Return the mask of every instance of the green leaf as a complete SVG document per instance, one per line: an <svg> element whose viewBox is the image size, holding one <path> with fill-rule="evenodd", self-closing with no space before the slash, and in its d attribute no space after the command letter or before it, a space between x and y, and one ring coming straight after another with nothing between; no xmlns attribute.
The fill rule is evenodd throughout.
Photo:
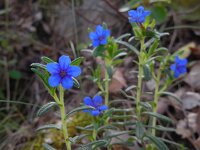
<svg viewBox="0 0 200 150"><path fill-rule="evenodd" d="M85 58L83 57L79 57L75 59L71 62L71 64L69 65L79 66L83 60Z"/></svg>
<svg viewBox="0 0 200 150"><path fill-rule="evenodd" d="M157 23L161 23L165 21L167 18L167 11L165 7L160 5L155 5L152 9L152 14L154 17Z"/></svg>
<svg viewBox="0 0 200 150"><path fill-rule="evenodd" d="M184 149L183 147L184 146L173 141L168 140L163 138L159 138L158 136L159 139L166 143L172 144L176 146L180 147Z"/></svg>
<svg viewBox="0 0 200 150"><path fill-rule="evenodd" d="M90 109L95 109L93 107L87 106L81 106L79 107L78 107L74 109L68 113L66 115L65 119L66 119L71 115L77 112Z"/></svg>
<svg viewBox="0 0 200 150"><path fill-rule="evenodd" d="M43 144L42 144L45 149L46 150L57 150L48 144L46 143L45 143Z"/></svg>
<svg viewBox="0 0 200 150"><path fill-rule="evenodd" d="M60 130L61 128L61 126L57 124L47 124L49 125L45 125L41 126L35 130L37 131L49 129L56 129Z"/></svg>
<svg viewBox="0 0 200 150"><path fill-rule="evenodd" d="M136 122L136 130L135 128L136 132L136 137L140 139L142 139L144 135L145 131L145 129L142 123L140 122Z"/></svg>
<svg viewBox="0 0 200 150"><path fill-rule="evenodd" d="M152 76L150 68L148 64L144 64L143 67L144 79L147 81L151 80Z"/></svg>
<svg viewBox="0 0 200 150"><path fill-rule="evenodd" d="M22 74L21 72L16 70L13 70L9 72L10 79L11 78L17 80L21 79L23 75Z"/></svg>
<svg viewBox="0 0 200 150"><path fill-rule="evenodd" d="M154 127L152 126L146 126L149 128L153 128L157 130L171 132L176 132L176 129L172 128L165 127L158 125Z"/></svg>
<svg viewBox="0 0 200 150"><path fill-rule="evenodd" d="M162 92L161 95L166 95L172 97L176 100L178 101L176 102L182 103L181 99L175 94L170 92Z"/></svg>
<svg viewBox="0 0 200 150"><path fill-rule="evenodd" d="M151 56L155 51L159 44L158 39L155 39L154 42L149 49L148 54L148 56Z"/></svg>
<svg viewBox="0 0 200 150"><path fill-rule="evenodd" d="M86 134L83 134L78 136L72 137L74 138L69 137L69 141L72 143L76 143L76 141L80 140L85 137L89 135Z"/></svg>
<svg viewBox="0 0 200 150"><path fill-rule="evenodd" d="M38 67L42 69L46 70L46 65L45 65L38 63L33 63L29 66L37 68Z"/></svg>
<svg viewBox="0 0 200 150"><path fill-rule="evenodd" d="M113 60L116 59L120 57L126 56L128 54L125 52L120 52L120 53L114 56Z"/></svg>
<svg viewBox="0 0 200 150"><path fill-rule="evenodd" d="M49 77L48 72L45 72L45 70L42 74L40 70L39 72L39 70L35 68L31 68L31 69L42 81L48 91L51 95L52 97L55 93L56 88L53 88L49 86L48 81L48 75Z"/></svg>
<svg viewBox="0 0 200 150"><path fill-rule="evenodd" d="M37 115L39 117L45 114L51 109L55 106L57 106L59 105L55 102L50 102L44 105L38 110Z"/></svg>
<svg viewBox="0 0 200 150"><path fill-rule="evenodd" d="M91 150L96 148L99 147L99 148L103 146L107 145L108 141L107 143L107 140L98 140L87 144L85 144L78 148L77 150Z"/></svg>
<svg viewBox="0 0 200 150"><path fill-rule="evenodd" d="M78 81L73 77L72 76L74 86L77 88L80 88L80 85Z"/></svg>
<svg viewBox="0 0 200 150"><path fill-rule="evenodd" d="M109 135L109 133L104 136L104 139L111 139L111 138L120 136L121 135L128 134L132 131L119 131L121 132L117 131L119 132L113 132L115 133L111 132Z"/></svg>
<svg viewBox="0 0 200 150"><path fill-rule="evenodd" d="M106 50L103 45L101 45L97 47L93 50L93 55L96 57L100 56L103 57L104 56L103 52Z"/></svg>
<svg viewBox="0 0 200 150"><path fill-rule="evenodd" d="M49 63L56 62L51 59L45 56L41 57L41 58L44 63Z"/></svg>
<svg viewBox="0 0 200 150"><path fill-rule="evenodd" d="M170 150L168 148L163 141L156 137L151 135L146 135L147 138L153 142L158 149L159 150Z"/></svg>
<svg viewBox="0 0 200 150"><path fill-rule="evenodd" d="M164 121L166 121L172 123L173 123L173 120L168 117L157 113L151 112L144 112L141 114L144 114L152 116Z"/></svg>
<svg viewBox="0 0 200 150"><path fill-rule="evenodd" d="M106 126L99 127L97 131L99 132L100 131L108 129L117 130L118 128L114 126L110 125L104 125Z"/></svg>
<svg viewBox="0 0 200 150"><path fill-rule="evenodd" d="M122 41L115 41L118 43L127 47L131 50L136 54L139 55L139 51L133 46L126 42Z"/></svg>
<svg viewBox="0 0 200 150"><path fill-rule="evenodd" d="M131 36L131 34L130 33L126 33L120 36L116 39L118 41L123 39L124 38Z"/></svg>

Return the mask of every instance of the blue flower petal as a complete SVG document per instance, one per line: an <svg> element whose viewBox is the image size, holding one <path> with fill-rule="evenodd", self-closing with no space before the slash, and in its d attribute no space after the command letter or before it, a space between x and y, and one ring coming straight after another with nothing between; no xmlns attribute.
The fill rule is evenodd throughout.
<svg viewBox="0 0 200 150"><path fill-rule="evenodd" d="M60 74L55 74L51 76L50 76L48 80L49 85L52 87L56 87L60 84L61 78L59 75Z"/></svg>
<svg viewBox="0 0 200 150"><path fill-rule="evenodd" d="M60 72L60 67L58 63L48 63L46 66L47 71L52 74L56 74Z"/></svg>
<svg viewBox="0 0 200 150"><path fill-rule="evenodd" d="M187 65L188 62L187 59L180 59L179 64L184 66Z"/></svg>
<svg viewBox="0 0 200 150"><path fill-rule="evenodd" d="M100 111L98 110L92 110L91 113L93 116L98 116L100 113Z"/></svg>
<svg viewBox="0 0 200 150"><path fill-rule="evenodd" d="M170 67L171 70L174 71L176 70L176 64L172 64Z"/></svg>
<svg viewBox="0 0 200 150"><path fill-rule="evenodd" d="M64 55L59 58L59 63L60 67L62 70L66 70L70 64L71 62L71 60L69 56L66 56Z"/></svg>
<svg viewBox="0 0 200 150"><path fill-rule="evenodd" d="M137 11L141 12L144 11L144 7L143 6L139 6L137 9Z"/></svg>
<svg viewBox="0 0 200 150"><path fill-rule="evenodd" d="M93 47L96 47L100 45L100 44L99 40L93 40L93 44L92 42Z"/></svg>
<svg viewBox="0 0 200 150"><path fill-rule="evenodd" d="M84 98L84 104L89 106L93 106L93 103L91 98L87 96L87 97Z"/></svg>
<svg viewBox="0 0 200 150"><path fill-rule="evenodd" d="M174 72L174 77L177 78L180 76L180 73L177 71Z"/></svg>
<svg viewBox="0 0 200 150"><path fill-rule="evenodd" d="M81 74L81 70L80 67L76 66L69 66L67 69L67 75L74 77L76 77L80 75Z"/></svg>
<svg viewBox="0 0 200 150"><path fill-rule="evenodd" d="M103 30L103 27L101 25L97 25L96 28L96 32L98 36L102 36L104 28Z"/></svg>
<svg viewBox="0 0 200 150"><path fill-rule="evenodd" d="M98 37L96 33L94 32L90 32L89 36L91 40L98 40Z"/></svg>
<svg viewBox="0 0 200 150"><path fill-rule="evenodd" d="M106 29L104 32L105 37L111 36L110 35L110 30Z"/></svg>
<svg viewBox="0 0 200 150"><path fill-rule="evenodd" d="M73 87L73 82L72 78L70 78L66 76L66 77L63 78L61 82L62 85L64 89L69 89Z"/></svg>
<svg viewBox="0 0 200 150"><path fill-rule="evenodd" d="M129 12L128 10L128 15L131 16L136 16L137 14L138 13L134 10L130 10Z"/></svg>
<svg viewBox="0 0 200 150"><path fill-rule="evenodd" d="M144 16L149 16L151 13L152 12L147 10L145 11L144 12Z"/></svg>
<svg viewBox="0 0 200 150"><path fill-rule="evenodd" d="M99 107L100 112L101 111L104 111L108 109L109 108L105 105L103 105Z"/></svg>
<svg viewBox="0 0 200 150"><path fill-rule="evenodd" d="M95 105L101 105L103 100L102 101L102 97L98 95L96 95L93 99Z"/></svg>
<svg viewBox="0 0 200 150"><path fill-rule="evenodd" d="M105 38L101 40L100 43L100 44L105 45L107 44L107 39Z"/></svg>

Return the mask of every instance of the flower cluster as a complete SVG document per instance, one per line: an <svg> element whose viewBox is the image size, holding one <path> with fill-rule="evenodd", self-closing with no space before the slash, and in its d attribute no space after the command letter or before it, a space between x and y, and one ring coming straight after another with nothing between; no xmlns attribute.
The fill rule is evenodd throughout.
<svg viewBox="0 0 200 150"><path fill-rule="evenodd" d="M71 60L69 57L70 56L64 56L64 55L60 57L58 63L57 62L49 63L46 66L47 71L51 74L51 75L48 80L49 85L52 87L57 87L61 83L64 89L69 89L73 87L73 77L76 77L80 75L81 71L80 67L76 66L70 66Z"/></svg>
<svg viewBox="0 0 200 150"><path fill-rule="evenodd" d="M103 26L99 25L96 26L96 31L94 32L90 32L89 36L92 41L93 48L94 47L96 47L100 45L106 45L107 43L107 39L110 35L110 31L108 29L104 29Z"/></svg>
<svg viewBox="0 0 200 150"><path fill-rule="evenodd" d="M188 62L187 59L182 59L177 56L175 58L175 63L170 66L170 68L174 73L174 77L177 78L182 74L185 74L187 72L187 68L186 67Z"/></svg>
<svg viewBox="0 0 200 150"><path fill-rule="evenodd" d="M84 110L84 112L90 113L91 115L96 116L100 115L103 111L107 110L108 108L107 106L102 104L103 101L101 96L97 95L92 99L91 97L85 97L84 99L84 103L85 105L93 107L93 109Z"/></svg>
<svg viewBox="0 0 200 150"><path fill-rule="evenodd" d="M152 13L150 11L146 10L145 11L143 6L140 6L136 9L138 10L132 10L128 11L129 19L130 23L134 23L133 22L137 23L141 23L145 22L146 16L148 16Z"/></svg>

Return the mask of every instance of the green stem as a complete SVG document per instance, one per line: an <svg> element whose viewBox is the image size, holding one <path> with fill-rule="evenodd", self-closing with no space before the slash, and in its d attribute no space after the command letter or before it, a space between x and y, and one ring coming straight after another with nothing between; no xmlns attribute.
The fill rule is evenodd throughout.
<svg viewBox="0 0 200 150"><path fill-rule="evenodd" d="M139 70L138 77L137 91L136 96L136 113L139 120L140 118L141 112L140 103L141 97L142 87L143 71L143 66L142 68L143 63L143 59L142 55L145 49L144 42L144 37L141 41L141 47L139 57L139 65L138 72Z"/></svg>
<svg viewBox="0 0 200 150"><path fill-rule="evenodd" d="M105 77L105 105L108 106L109 98L109 75L107 70L106 68Z"/></svg>
<svg viewBox="0 0 200 150"><path fill-rule="evenodd" d="M71 144L69 140L68 132L67 127L67 123L65 119L65 112L64 97L64 90L61 85L60 87L59 85L59 92L60 96L59 94L60 98L59 96L60 100L60 110L61 114L62 128L63 133L64 137L65 141L64 139L67 149L67 150L71 150Z"/></svg>
<svg viewBox="0 0 200 150"><path fill-rule="evenodd" d="M154 96L154 99L153 104L154 102L153 107L153 113L157 113L158 102L160 95L159 90L159 86L161 75L161 69L159 69L158 74L156 80L156 84ZM155 117L153 117L152 120L152 135L155 136L156 135L156 131L155 127L156 127L157 118Z"/></svg>

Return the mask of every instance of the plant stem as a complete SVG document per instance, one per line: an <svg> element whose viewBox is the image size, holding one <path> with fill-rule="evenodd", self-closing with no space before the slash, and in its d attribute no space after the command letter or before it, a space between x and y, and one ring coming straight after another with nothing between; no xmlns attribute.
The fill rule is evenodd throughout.
<svg viewBox="0 0 200 150"><path fill-rule="evenodd" d="M156 85L154 95L154 99L153 104L154 102L153 107L153 113L157 113L158 102L160 95L159 90L159 86L161 75L161 68L160 70L159 68L158 73L156 80ZM156 131L155 127L156 127L157 118L155 117L153 117L152 120L152 135L155 136L156 135Z"/></svg>
<svg viewBox="0 0 200 150"><path fill-rule="evenodd" d="M64 137L65 145L66 143L67 150L71 150L71 144L69 140L68 132L67 127L67 123L65 119L65 112L64 97L64 90L61 85L60 87L59 85L59 92L60 96L59 94L60 98L59 96L60 100L60 110L61 114L62 128L63 133Z"/></svg>
<svg viewBox="0 0 200 150"><path fill-rule="evenodd" d="M139 120L140 118L141 113L140 106L141 94L142 90L142 86L143 72L143 66L142 68L143 63L143 59L142 55L145 49L144 43L144 39L145 38L141 39L141 45L139 57L139 64L138 68L139 66L138 71L139 69L138 78L137 90L136 97L136 114L138 118Z"/></svg>
<svg viewBox="0 0 200 150"><path fill-rule="evenodd" d="M109 75L107 70L106 68L105 77L105 105L108 106L109 98Z"/></svg>

